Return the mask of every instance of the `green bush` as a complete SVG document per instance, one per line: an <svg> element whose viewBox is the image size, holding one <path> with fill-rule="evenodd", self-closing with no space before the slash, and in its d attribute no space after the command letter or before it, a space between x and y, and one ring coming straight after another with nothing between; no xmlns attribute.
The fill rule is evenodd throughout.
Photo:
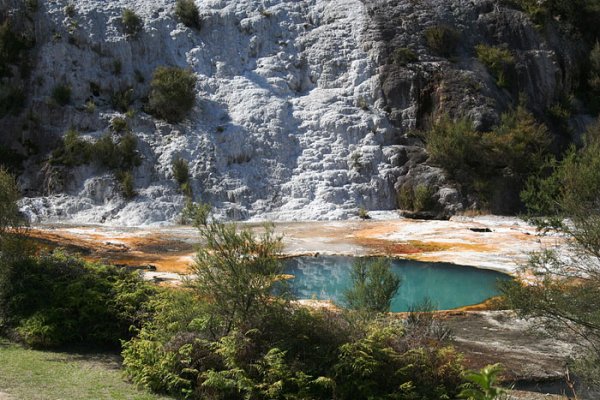
<svg viewBox="0 0 600 400"><path fill-rule="evenodd" d="M138 325L145 317L145 304L156 291L137 274L110 266L89 263L61 252L56 252L38 257L22 257L13 261L4 260L0 261L0 316L5 329L13 332L28 345L39 347L47 347L78 343L118 346L120 340L130 337L130 325Z"/></svg>
<svg viewBox="0 0 600 400"><path fill-rule="evenodd" d="M464 192L477 195L484 202L490 199L494 188L490 183L500 179L510 181L509 191L514 191L515 197L521 190L525 182L530 175L538 172L544 162L551 139L545 126L537 122L533 115L520 105L516 110L504 114L501 119L501 123L490 132L476 132L468 119L452 121L445 117L424 134L427 150L430 156L429 162L443 168L450 177L462 185Z"/></svg>
<svg viewBox="0 0 600 400"><path fill-rule="evenodd" d="M435 25L425 29L424 33L427 45L435 54L445 57L449 57L455 54L460 38L460 33L455 29L447 25Z"/></svg>
<svg viewBox="0 0 600 400"><path fill-rule="evenodd" d="M400 286L401 281L399 277L394 274L391 269L391 263L389 259L381 258L369 261L361 258L354 263L351 275L352 283L352 287L344 293L345 301L349 308L362 311L377 313L389 312L392 299L396 294Z"/></svg>
<svg viewBox="0 0 600 400"><path fill-rule="evenodd" d="M61 84L57 84L52 90L51 96L54 101L60 106L64 106L70 103L71 99L71 87L67 84L63 83Z"/></svg>
<svg viewBox="0 0 600 400"><path fill-rule="evenodd" d="M122 13L121 20L124 32L130 36L134 36L142 30L144 25L143 21L132 9L125 8Z"/></svg>
<svg viewBox="0 0 600 400"><path fill-rule="evenodd" d="M496 80L497 85L502 88L506 88L510 86L511 80L511 76L513 72L515 61L513 56L507 48L488 46L484 44L480 44L476 46L476 51L478 60L485 65Z"/></svg>
<svg viewBox="0 0 600 400"><path fill-rule="evenodd" d="M126 89L114 91L111 96L111 104L114 109L121 112L127 112L134 100L134 92L133 88L126 88Z"/></svg>
<svg viewBox="0 0 600 400"><path fill-rule="evenodd" d="M191 28L199 29L201 28L201 24L199 12L194 0L177 0L175 8L175 13L178 18L187 26Z"/></svg>
<svg viewBox="0 0 600 400"><path fill-rule="evenodd" d="M179 157L175 157L172 162L172 171L175 181L181 186L188 182L189 178L189 166L187 160Z"/></svg>
<svg viewBox="0 0 600 400"><path fill-rule="evenodd" d="M77 166L91 162L93 151L93 144L82 139L81 138L79 132L72 128L65 133L62 139L62 144L53 151L49 162L54 165L64 165L70 167Z"/></svg>
<svg viewBox="0 0 600 400"><path fill-rule="evenodd" d="M403 47L402 48L398 48L393 51L390 58L392 63L397 65L404 66L411 63L418 61L418 57L416 53L412 49Z"/></svg>
<svg viewBox="0 0 600 400"><path fill-rule="evenodd" d="M160 67L155 70L151 84L151 89L149 99L149 109L151 113L160 118L172 123L180 122L189 112L193 108L195 100L195 91L196 77L193 72L175 67Z"/></svg>
<svg viewBox="0 0 600 400"><path fill-rule="evenodd" d="M112 131L116 133L120 133L129 131L129 127L126 119L121 117L114 117L111 122L111 127Z"/></svg>
<svg viewBox="0 0 600 400"><path fill-rule="evenodd" d="M427 210L431 210L434 206L433 196L432 189L428 185L424 184L418 184L414 189L414 195L413 210L418 212Z"/></svg>
<svg viewBox="0 0 600 400"><path fill-rule="evenodd" d="M124 198L128 200L134 198L138 193L135 191L133 175L131 171L120 171L117 175L120 185L121 192Z"/></svg>

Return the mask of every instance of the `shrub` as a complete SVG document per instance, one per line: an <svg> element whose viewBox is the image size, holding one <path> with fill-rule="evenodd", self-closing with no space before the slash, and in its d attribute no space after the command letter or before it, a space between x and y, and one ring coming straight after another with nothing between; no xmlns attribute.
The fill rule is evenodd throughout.
<svg viewBox="0 0 600 400"><path fill-rule="evenodd" d="M114 132L119 133L129 131L129 127L127 122L125 118L119 117L114 117L111 122L111 128Z"/></svg>
<svg viewBox="0 0 600 400"><path fill-rule="evenodd" d="M365 220L370 219L370 217L367 209L363 206L361 206L360 208L359 206L358 214L359 218Z"/></svg>
<svg viewBox="0 0 600 400"><path fill-rule="evenodd" d="M173 123L180 122L191 110L194 105L196 97L194 87L196 84L196 77L193 72L175 67L158 67L154 73L150 87L149 108L154 115L169 122Z"/></svg>
<svg viewBox="0 0 600 400"><path fill-rule="evenodd" d="M510 77L513 71L515 61L513 56L509 50L505 48L488 46L484 44L480 44L476 46L476 51L478 60L485 65L496 80L497 87L505 88L510 85Z"/></svg>
<svg viewBox="0 0 600 400"><path fill-rule="evenodd" d="M64 165L70 167L82 165L90 162L93 151L93 145L85 140L81 139L80 134L75 129L71 128L65 134L62 139L62 143L53 151L49 162L54 165Z"/></svg>
<svg viewBox="0 0 600 400"><path fill-rule="evenodd" d="M132 10L127 8L123 10L121 19L124 32L130 36L134 36L142 30L143 26L143 20Z"/></svg>
<svg viewBox="0 0 600 400"><path fill-rule="evenodd" d="M137 194L134 187L134 180L133 175L131 171L120 171L117 175L120 185L121 193L125 199L130 199L134 198Z"/></svg>
<svg viewBox="0 0 600 400"><path fill-rule="evenodd" d="M57 84L52 90L51 96L54 101L60 106L64 106L70 103L71 99L71 89L70 85L62 83L64 84Z"/></svg>
<svg viewBox="0 0 600 400"><path fill-rule="evenodd" d="M390 58L393 64L404 66L411 63L418 61L418 57L416 53L412 49L403 47L402 48L398 48L393 51Z"/></svg>
<svg viewBox="0 0 600 400"><path fill-rule="evenodd" d="M24 257L11 261L4 260L0 262L0 311L5 327L16 333L21 340L30 345L38 347L46 347L77 343L118 346L119 340L130 337L130 325L139 325L144 316L144 304L155 293L155 289L143 281L139 275L111 266L89 263L61 252L55 252L37 257Z"/></svg>
<svg viewBox="0 0 600 400"><path fill-rule="evenodd" d="M428 185L424 184L418 184L414 189L414 195L413 210L418 212L432 209L434 205L433 198L433 194L431 189Z"/></svg>
<svg viewBox="0 0 600 400"><path fill-rule="evenodd" d="M394 274L391 269L391 263L389 259L381 258L370 261L363 259L359 259L354 263L351 276L352 282L352 287L344 293L345 300L349 308L369 312L388 312L393 298L399 289L401 281L399 277Z"/></svg>
<svg viewBox="0 0 600 400"><path fill-rule="evenodd" d="M459 42L460 36L459 32L455 29L446 25L435 25L425 29L424 34L428 46L435 54L445 57L449 57L455 54Z"/></svg>
<svg viewBox="0 0 600 400"><path fill-rule="evenodd" d="M155 70L151 84L151 89L149 99L149 109L157 117L172 123L180 122L193 107L195 100L195 93L194 89L196 82L196 78L193 72L175 67L160 67Z"/></svg>
<svg viewBox="0 0 600 400"><path fill-rule="evenodd" d="M67 17L72 18L75 16L76 10L75 5L72 3L68 3L64 8L64 12Z"/></svg>
<svg viewBox="0 0 600 400"><path fill-rule="evenodd" d="M175 13L178 18L187 26L191 28L200 29L201 25L200 17L199 13L198 8L193 0L177 0L175 8Z"/></svg>
<svg viewBox="0 0 600 400"><path fill-rule="evenodd" d="M187 160L179 157L175 157L172 162L172 172L175 180L180 186L188 182L189 178L189 166Z"/></svg>
<svg viewBox="0 0 600 400"><path fill-rule="evenodd" d="M127 112L134 99L134 92L133 88L126 88L126 89L114 91L111 96L111 104L115 110L121 112Z"/></svg>

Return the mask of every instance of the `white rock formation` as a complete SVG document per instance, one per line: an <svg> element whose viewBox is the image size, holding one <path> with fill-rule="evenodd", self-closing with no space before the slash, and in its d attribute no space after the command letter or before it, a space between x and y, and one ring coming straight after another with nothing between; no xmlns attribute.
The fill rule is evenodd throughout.
<svg viewBox="0 0 600 400"><path fill-rule="evenodd" d="M198 0L203 28L198 32L178 23L174 16L175 0L88 0L75 2L75 16L65 17L63 1L40 1L47 32L54 30L53 38L39 38L40 47L35 73L43 75L33 96L40 105L39 111L44 117L48 95L56 83L65 82L72 86L74 107L52 119L57 126L75 125L90 139L101 137L113 115L101 94L95 98L99 110L92 117L81 109L90 96L90 82L109 92L134 87L137 98L145 94L154 69L164 64L190 68L197 76L197 105L187 121L176 126L157 121L140 111L130 124L138 139L144 162L135 172L137 196L131 203L120 198L113 179L89 167L79 167L70 173L66 188L61 194L23 200L22 209L32 220L67 220L79 223L104 222L119 225L151 224L175 220L184 202L172 179L171 160L179 155L189 161L195 198L213 204L220 214L229 218L310 219L338 219L355 215L359 205L372 209L394 209L396 204L394 185L398 170L391 163L397 148L387 145L392 129L374 100L379 89L377 64L362 39L366 14L364 3L358 0L300 0L276 1L254 0ZM131 8L144 19L144 31L130 39L122 33L120 18L123 8ZM23 186L39 181L39 175L20 178Z"/></svg>

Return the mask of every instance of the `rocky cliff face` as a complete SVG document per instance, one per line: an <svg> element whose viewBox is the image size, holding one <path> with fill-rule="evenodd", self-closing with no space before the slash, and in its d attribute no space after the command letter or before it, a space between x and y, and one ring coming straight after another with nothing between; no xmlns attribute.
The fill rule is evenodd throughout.
<svg viewBox="0 0 600 400"><path fill-rule="evenodd" d="M469 204L439 169L428 165L422 144L409 133L424 128L441 114L469 115L480 129L489 129L523 92L539 116L565 94L570 93L579 73L576 60L581 50L550 27L538 31L522 12L499 6L492 0L381 0L197 1L202 21L200 31L183 26L174 15L175 0L81 0L71 3L54 0L38 0L37 10L24 10L22 1L10 0L0 9L2 18L29 25L36 44L28 53L31 67L25 82L27 97L23 112L1 118L2 144L27 157L18 181L27 197L21 209L33 220L67 220L73 222L137 225L176 220L185 200L173 179L171 161L179 156L189 161L194 199L212 204L220 215L234 219L335 219L353 217L359 209L395 210L399 187L409 181L428 184L441 211L451 214ZM108 129L114 117L125 117L137 139L143 163L133 171L137 196L131 201L121 197L115 177L95 164L68 168L52 166L43 162L69 126L78 130L86 140L95 141ZM183 124L168 124L143 112L153 70L164 65L188 68L197 76L195 107ZM476 58L473 48L477 43L505 44L516 54L516 85L509 90L498 88L492 76ZM427 45L422 31L436 24L452 25L461 36L456 53L449 59L435 54ZM134 10L144 21L143 31L133 37L124 34L121 18L124 7ZM126 116L115 110L111 97L132 88L133 111ZM59 85L71 86L70 103L62 107L52 100L52 91ZM397 48L409 48L417 56L408 63L393 63L392 56ZM94 102L94 110L84 105Z"/></svg>

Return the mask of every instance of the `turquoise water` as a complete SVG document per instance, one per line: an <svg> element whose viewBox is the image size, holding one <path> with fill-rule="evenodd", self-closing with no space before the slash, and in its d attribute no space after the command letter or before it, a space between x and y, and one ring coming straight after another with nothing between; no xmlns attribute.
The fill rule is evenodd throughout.
<svg viewBox="0 0 600 400"><path fill-rule="evenodd" d="M411 307L429 299L438 310L445 310L480 303L498 294L496 286L498 280L511 279L506 275L498 272L451 264L418 262L409 260L393 259L392 264L392 271L403 279L398 293L392 302L391 311L396 312L408 311ZM285 273L295 276L290 281L296 296L301 299L310 299L331 300L343 306L343 293L351 284L350 275L354 258L341 256L324 256L320 257L295 257L285 261Z"/></svg>

